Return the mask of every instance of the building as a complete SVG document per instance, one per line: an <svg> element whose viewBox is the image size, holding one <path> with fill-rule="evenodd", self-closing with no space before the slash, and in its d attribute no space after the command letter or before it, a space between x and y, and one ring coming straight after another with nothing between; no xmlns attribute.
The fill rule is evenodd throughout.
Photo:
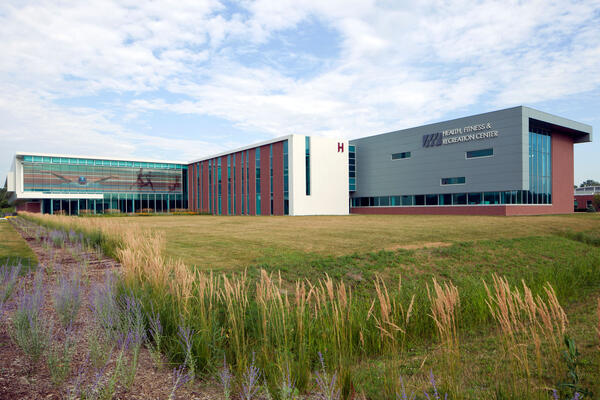
<svg viewBox="0 0 600 400"><path fill-rule="evenodd" d="M348 165L348 141L298 135L290 135L216 155L192 161L188 166L190 180L189 185L189 202L191 210L223 215L315 215L319 214L334 215L348 215L349 190Z"/></svg>
<svg viewBox="0 0 600 400"><path fill-rule="evenodd" d="M128 160L116 158L88 157L65 155L18 152L13 159L11 170L7 177L7 190L10 195L10 201L15 204L18 211L73 214L88 213L101 213L114 211L125 212L138 212L143 211L160 212L187 208L187 164L179 162L136 160Z"/></svg>
<svg viewBox="0 0 600 400"><path fill-rule="evenodd" d="M600 196L600 186L590 186L586 187L576 188L574 191L574 211L586 211L593 206L593 199L595 195ZM599 209L595 211L600 211Z"/></svg>
<svg viewBox="0 0 600 400"><path fill-rule="evenodd" d="M573 145L592 141L592 127L587 125L521 106L358 139L350 142L356 149L356 189L351 196L351 212L369 214L468 214L501 215L555 214L573 212Z"/></svg>
<svg viewBox="0 0 600 400"><path fill-rule="evenodd" d="M26 153L17 153L7 180L8 190L18 209L40 212L97 213L109 210L163 212L179 208L220 215L342 215L350 213L375 214L464 214L511 215L573 213L573 145L592 141L593 127L526 107L511 108L348 141L298 135L286 136L185 163L114 159Z"/></svg>

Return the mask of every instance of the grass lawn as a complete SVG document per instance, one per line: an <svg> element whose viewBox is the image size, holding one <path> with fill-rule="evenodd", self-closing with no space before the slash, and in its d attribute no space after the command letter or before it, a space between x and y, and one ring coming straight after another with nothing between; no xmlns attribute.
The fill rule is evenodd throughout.
<svg viewBox="0 0 600 400"><path fill-rule="evenodd" d="M437 338L427 293L432 276L442 282L452 282L461 294L457 315L460 344L460 374L452 378L462 394L458 398L478 399L489 398L551 398L544 388L557 387L568 380L565 374L551 375L547 367L542 376L534 376L529 383L520 378L514 390L524 395L515 397L510 395L512 374L509 353L504 353L496 322L489 312L483 280L490 284L493 273L504 276L513 287L525 282L535 296L544 296L543 286L549 281L569 319L567 333L574 339L580 353L578 371L581 386L600 394L600 360L597 307L600 290L600 213L559 216L510 217L452 216L367 216L355 215L340 217L233 217L187 216L119 217L119 222L126 221L165 232L167 255L180 258L188 265L205 270L240 271L247 267L250 282L248 292L254 292L259 269L281 274L285 288L281 291L292 293L289 283L306 278L314 282L327 274L335 280L341 279L351 290L356 313L348 320L349 332L358 332L361 321L369 319L367 311L375 294L374 278L381 275L397 304L407 305L415 295L410 322L406 327L406 349L403 355L378 353L372 348L362 356L350 355L353 384L370 399L394 399L400 374L411 387L426 387L429 369L446 381L451 382ZM309 353L313 355L325 347L334 352L327 325L314 318ZM244 312L249 346L260 348L263 338L256 332L259 313ZM205 322L193 308L187 322L196 330L205 329ZM176 339L172 339L173 347L166 352L176 356L180 351ZM180 316L167 314L172 328L178 325ZM159 294L144 301L155 304L166 297ZM536 397L527 397L529 390L520 390L527 385L533 385ZM276 347L270 346L273 353L264 360L275 360ZM561 358L556 368L561 371L567 368ZM356 344L355 350L364 349L368 345ZM219 353L215 360L220 365L223 356ZM228 311L217 315L234 315ZM365 336L374 342L376 336ZM531 347L529 357L534 358Z"/></svg>
<svg viewBox="0 0 600 400"><path fill-rule="evenodd" d="M600 225L600 215L590 214L576 214L557 216L507 217L468 216L409 216L395 215L369 216L365 215L294 217L194 216L128 217L123 219L165 232L167 239L167 252L169 256L182 258L186 263L203 269L232 270L263 263L284 265L311 256L340 256L365 253L382 250L410 249L430 245L434 246L480 240L506 239L531 236L549 236L568 231L584 231L596 228Z"/></svg>
<svg viewBox="0 0 600 400"><path fill-rule="evenodd" d="M23 266L31 267L36 266L38 262L36 256L26 243L7 220L2 220L0 223L0 265L16 263L21 262Z"/></svg>

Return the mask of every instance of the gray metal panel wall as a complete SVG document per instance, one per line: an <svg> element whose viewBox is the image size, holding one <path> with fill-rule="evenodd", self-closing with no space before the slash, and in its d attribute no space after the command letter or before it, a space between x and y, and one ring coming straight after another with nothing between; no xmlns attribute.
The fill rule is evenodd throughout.
<svg viewBox="0 0 600 400"><path fill-rule="evenodd" d="M523 149L522 106L508 109L382 134L350 141L356 148L357 178L357 190L352 197L391 195L402 195L521 190L526 180L523 173L523 166L528 154ZM432 147L423 147L423 135L489 122L498 133L498 137L475 140ZM494 149L494 156L466 160L466 151L483 149L491 147ZM441 186L440 182L441 178L466 176L466 184ZM391 154L411 151L411 158L391 161Z"/></svg>

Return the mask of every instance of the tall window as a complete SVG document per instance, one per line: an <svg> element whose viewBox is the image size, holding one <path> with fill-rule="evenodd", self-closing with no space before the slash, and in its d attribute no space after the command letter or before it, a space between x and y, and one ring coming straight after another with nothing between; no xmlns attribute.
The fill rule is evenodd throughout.
<svg viewBox="0 0 600 400"><path fill-rule="evenodd" d="M261 195L260 186L261 188L260 181L261 180L260 173L260 148L257 148L254 150L256 155L255 157L256 161L255 163L256 175L256 215L260 215L261 207Z"/></svg>
<svg viewBox="0 0 600 400"><path fill-rule="evenodd" d="M356 191L356 150L354 145L349 145L349 153L348 151L349 157L349 191L352 192L352 191Z"/></svg>
<svg viewBox="0 0 600 400"><path fill-rule="evenodd" d="M311 193L311 186L310 177L311 179L310 170L310 137L306 136L305 139L305 164L306 186L306 195L310 195Z"/></svg>
<svg viewBox="0 0 600 400"><path fill-rule="evenodd" d="M211 213L213 213L213 185L212 172L213 170L212 165L212 161L214 160L208 160L208 183L209 197L208 201L209 211Z"/></svg>
<svg viewBox="0 0 600 400"><path fill-rule="evenodd" d="M552 171L551 162L552 158L551 151L551 138L549 130L530 123L529 142L529 191L527 197L527 204L552 204L551 196L552 190Z"/></svg>
<svg viewBox="0 0 600 400"><path fill-rule="evenodd" d="M246 166L246 202L247 200L246 206L247 214L250 214L250 194L249 185L250 187L249 171L250 167L249 166L249 150L246 150L245 164Z"/></svg>
<svg viewBox="0 0 600 400"><path fill-rule="evenodd" d="M284 195L284 215L289 215L289 175L288 168L289 170L288 159L288 142L287 140L283 142L283 156L284 178L284 189L283 187Z"/></svg>

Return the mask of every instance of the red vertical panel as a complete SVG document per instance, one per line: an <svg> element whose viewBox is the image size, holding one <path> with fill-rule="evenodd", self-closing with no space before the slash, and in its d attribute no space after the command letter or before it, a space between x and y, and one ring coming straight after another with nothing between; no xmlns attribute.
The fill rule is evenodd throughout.
<svg viewBox="0 0 600 400"><path fill-rule="evenodd" d="M236 159L235 176L235 186L236 186L235 190L236 202L235 200L236 207L235 214L240 215L242 212L242 173L241 175L242 169L242 158L244 154L243 152L239 152L235 154Z"/></svg>
<svg viewBox="0 0 600 400"><path fill-rule="evenodd" d="M261 170L260 175L261 181L260 185L261 195L261 215L271 215L270 194L270 145L260 147L260 168Z"/></svg>
<svg viewBox="0 0 600 400"><path fill-rule="evenodd" d="M256 162L256 154L257 148L249 150L249 184L250 206L249 215L256 215L256 170L255 166Z"/></svg>
<svg viewBox="0 0 600 400"><path fill-rule="evenodd" d="M191 191L192 185L191 187L192 178L191 174L190 165L188 165L187 176L187 188L188 186L187 194L188 208L189 210L189 206L192 200L193 194L192 189Z"/></svg>
<svg viewBox="0 0 600 400"><path fill-rule="evenodd" d="M574 174L573 143L573 139L569 136L561 134L553 131L551 135L552 179L552 213L573 213L573 196Z"/></svg>
<svg viewBox="0 0 600 400"><path fill-rule="evenodd" d="M225 157L221 157L221 215L228 215L227 186L227 156L223 156Z"/></svg>
<svg viewBox="0 0 600 400"><path fill-rule="evenodd" d="M273 215L284 215L284 190L283 186L284 182L283 169L283 142L278 142L273 144Z"/></svg>
<svg viewBox="0 0 600 400"><path fill-rule="evenodd" d="M209 195L208 186L208 162L203 160L202 164L201 189L201 194L202 198L201 211L208 212L209 207L208 206L208 193Z"/></svg>
<svg viewBox="0 0 600 400"><path fill-rule="evenodd" d="M196 203L198 187L197 186L197 181L196 177L197 175L196 171L197 163L192 163L188 168L188 178L191 175L191 184L188 185L188 193L192 192L191 193L192 200L191 204L188 199L188 209L195 211L197 211ZM191 174L189 168L192 168Z"/></svg>

